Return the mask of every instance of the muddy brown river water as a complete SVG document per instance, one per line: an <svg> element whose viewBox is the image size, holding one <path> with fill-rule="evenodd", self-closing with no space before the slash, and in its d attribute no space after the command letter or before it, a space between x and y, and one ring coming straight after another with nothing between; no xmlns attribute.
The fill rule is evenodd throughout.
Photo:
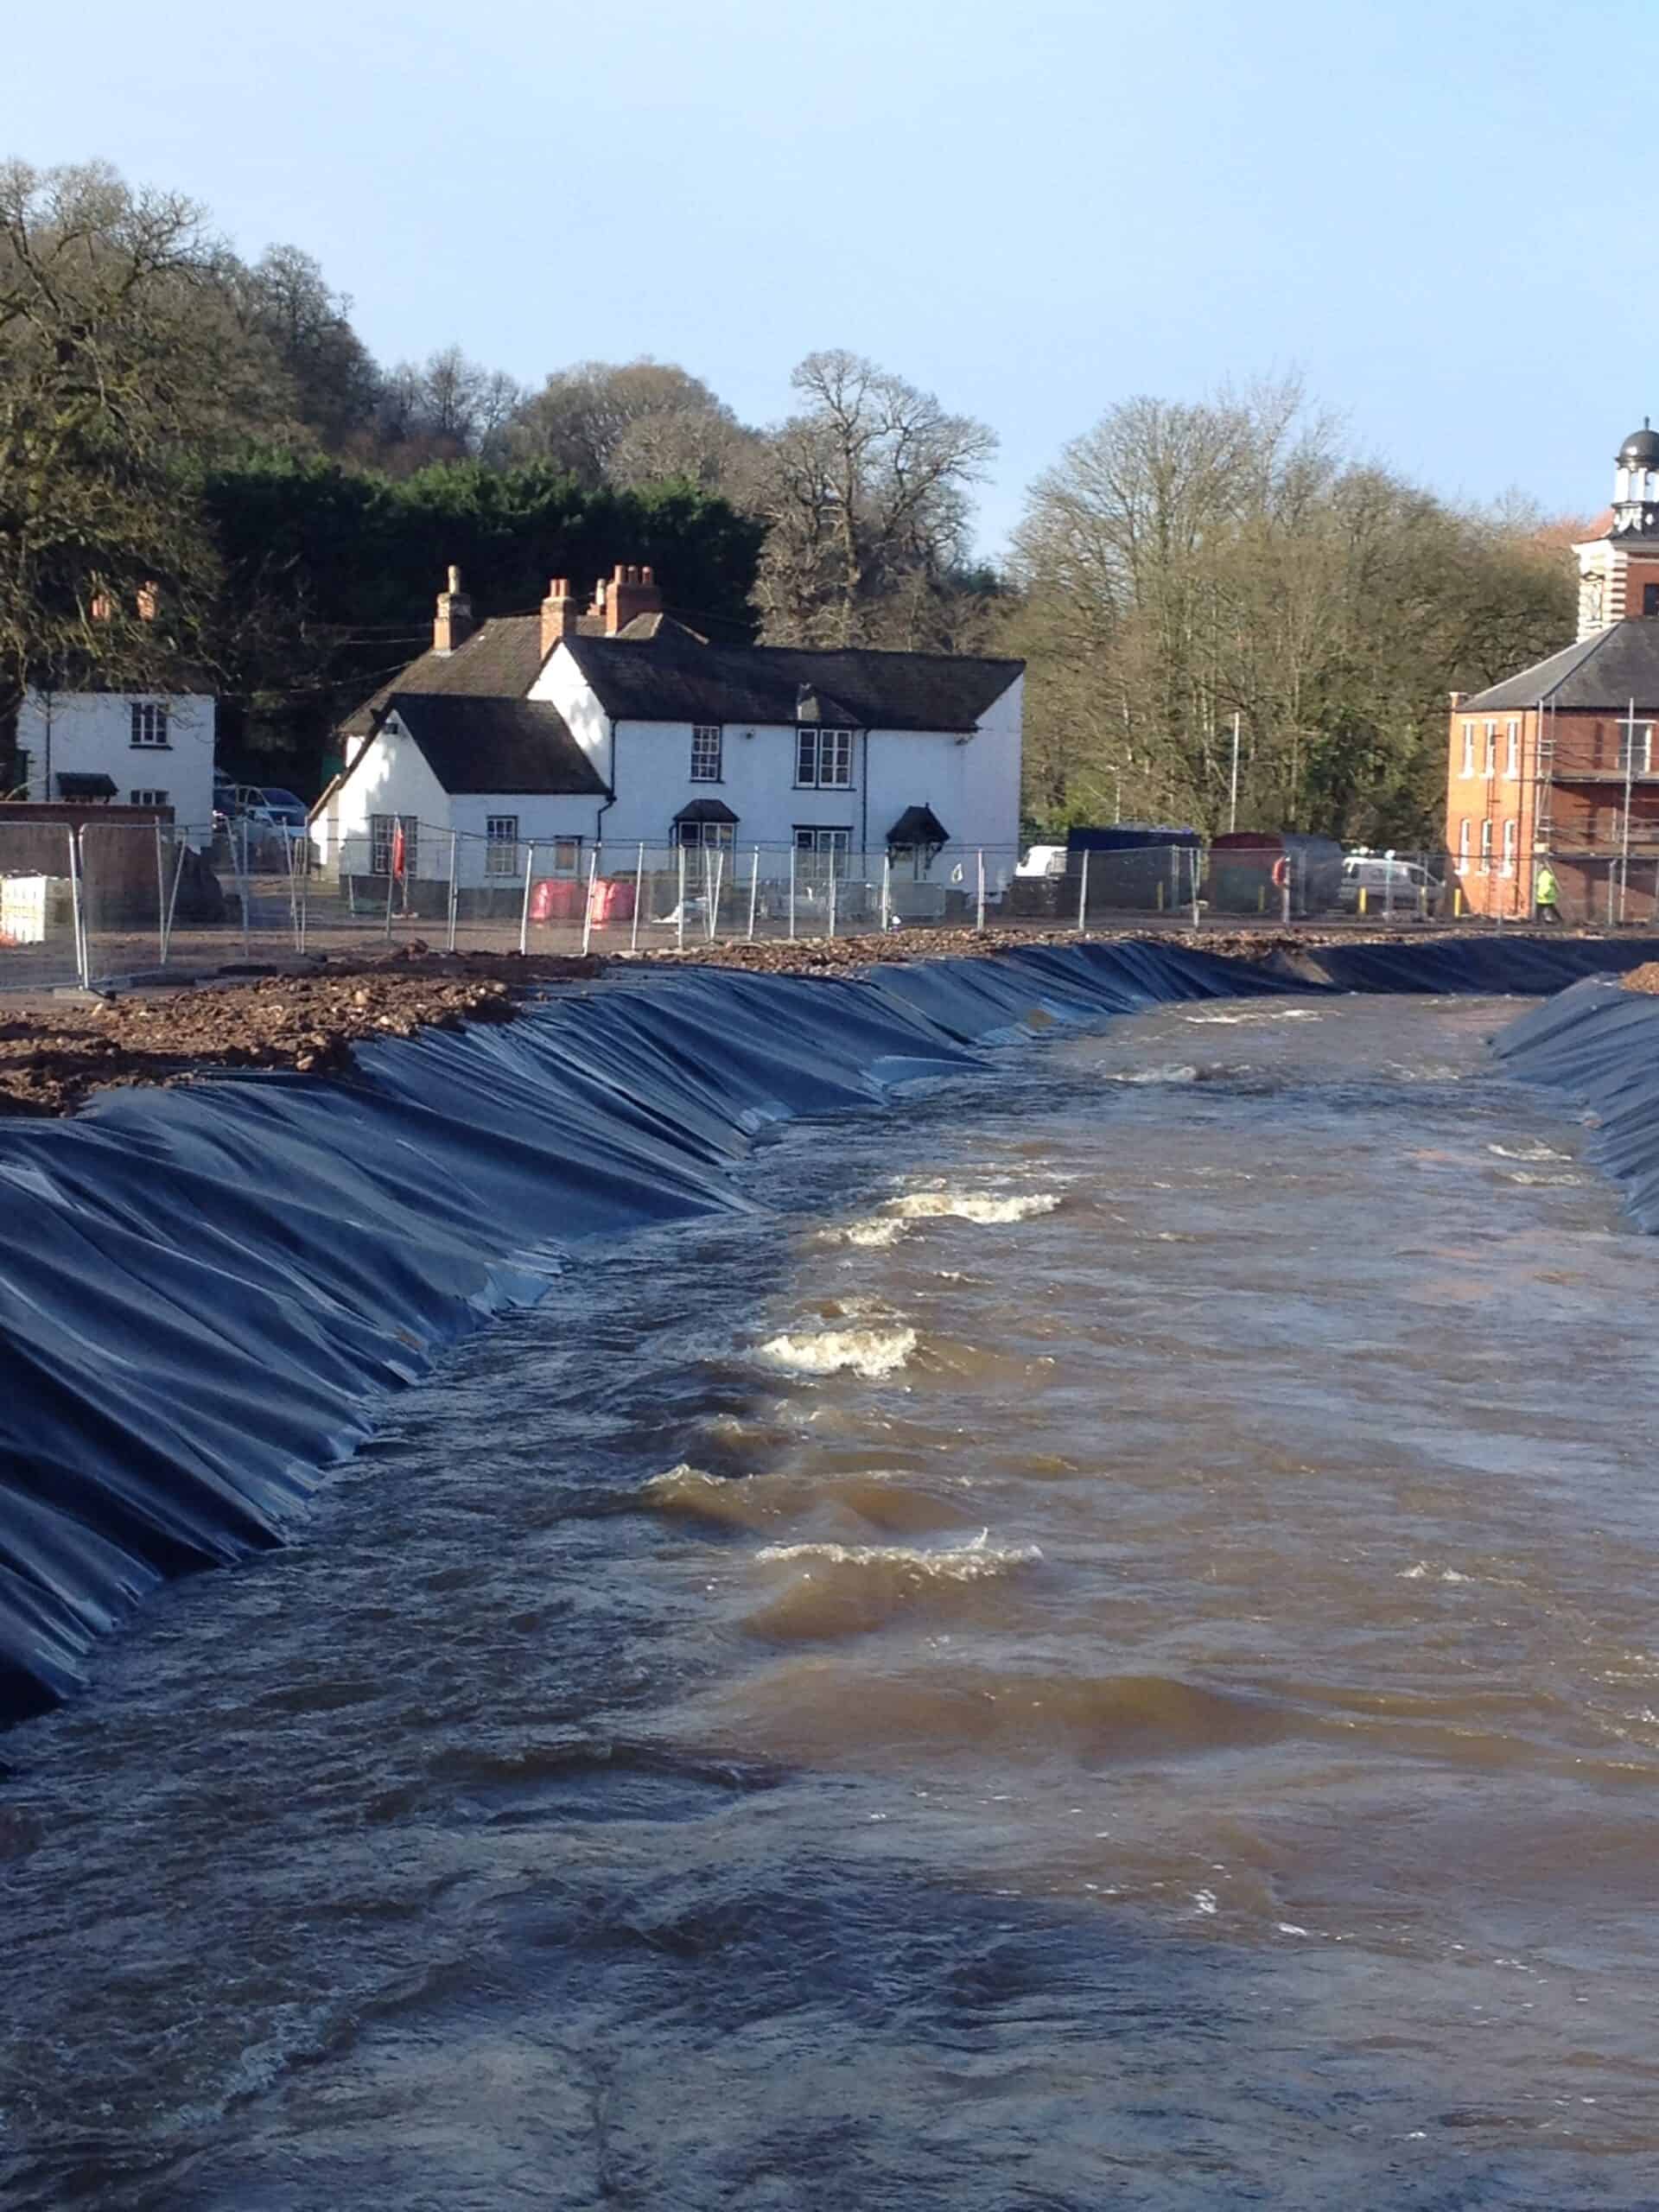
<svg viewBox="0 0 1659 2212"><path fill-rule="evenodd" d="M1000 2208L1659 2206L1659 1503L1654 1243L1628 1230L1560 1104L1495 1072L1483 1043L1515 1003L1355 999L1189 1006L1008 1055L995 1077L925 1087L893 1112L794 1125L741 1171L755 1212L607 1250L402 1402L396 1429L327 1487L307 1541L242 1570L174 1587L99 1654L92 1694L0 1745L0 2202L207 2212L518 2207Z"/></svg>

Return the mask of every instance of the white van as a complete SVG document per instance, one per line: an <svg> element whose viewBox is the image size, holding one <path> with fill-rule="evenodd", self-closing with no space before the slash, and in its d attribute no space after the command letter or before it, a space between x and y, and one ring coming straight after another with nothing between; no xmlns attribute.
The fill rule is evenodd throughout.
<svg viewBox="0 0 1659 2212"><path fill-rule="evenodd" d="M1343 861L1339 898L1340 911L1352 913L1359 912L1361 891L1364 893L1364 909L1368 918L1391 912L1408 916L1432 912L1445 887L1421 862L1377 855L1349 855Z"/></svg>
<svg viewBox="0 0 1659 2212"><path fill-rule="evenodd" d="M1016 876L1022 878L1052 878L1063 876L1066 871L1067 849L1065 845L1049 844L1033 844L1019 862L1015 870Z"/></svg>

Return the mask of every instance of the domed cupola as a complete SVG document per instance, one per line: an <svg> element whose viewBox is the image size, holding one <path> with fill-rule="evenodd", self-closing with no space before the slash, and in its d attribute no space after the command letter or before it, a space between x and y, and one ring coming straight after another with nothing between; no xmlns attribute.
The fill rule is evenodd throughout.
<svg viewBox="0 0 1659 2212"><path fill-rule="evenodd" d="M1644 416L1643 427L1625 438L1617 455L1615 493L1613 505L1613 535L1659 536L1659 436Z"/></svg>

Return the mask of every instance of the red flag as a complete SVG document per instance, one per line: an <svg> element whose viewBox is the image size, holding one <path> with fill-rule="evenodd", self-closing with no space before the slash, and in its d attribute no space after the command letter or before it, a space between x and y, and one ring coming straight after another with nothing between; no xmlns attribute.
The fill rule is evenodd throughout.
<svg viewBox="0 0 1659 2212"><path fill-rule="evenodd" d="M400 817L395 823L391 846L391 871L394 880L402 880L405 872L405 838L403 823Z"/></svg>

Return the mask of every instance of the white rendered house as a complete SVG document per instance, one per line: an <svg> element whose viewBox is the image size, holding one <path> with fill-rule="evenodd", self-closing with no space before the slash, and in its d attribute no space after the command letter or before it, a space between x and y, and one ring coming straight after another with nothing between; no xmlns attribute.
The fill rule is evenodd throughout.
<svg viewBox="0 0 1659 2212"><path fill-rule="evenodd" d="M216 702L210 694L105 691L56 691L31 687L18 710L16 737L18 786L29 801L105 801L124 805L170 807L176 824L207 841L213 826Z"/></svg>
<svg viewBox="0 0 1659 2212"><path fill-rule="evenodd" d="M607 869L622 868L629 847L659 856L677 848L806 855L835 871L877 854L898 876L925 881L951 851L982 850L1005 875L1018 849L1024 663L1007 658L714 645L665 615L650 569L618 567L585 612L558 580L537 615L498 618L476 627L456 571L438 601L433 645L345 723L346 766L312 814L312 838L324 866L383 874L400 823L410 874L447 875L450 840L463 886L511 874L531 840L537 875L583 873L600 842Z"/></svg>

